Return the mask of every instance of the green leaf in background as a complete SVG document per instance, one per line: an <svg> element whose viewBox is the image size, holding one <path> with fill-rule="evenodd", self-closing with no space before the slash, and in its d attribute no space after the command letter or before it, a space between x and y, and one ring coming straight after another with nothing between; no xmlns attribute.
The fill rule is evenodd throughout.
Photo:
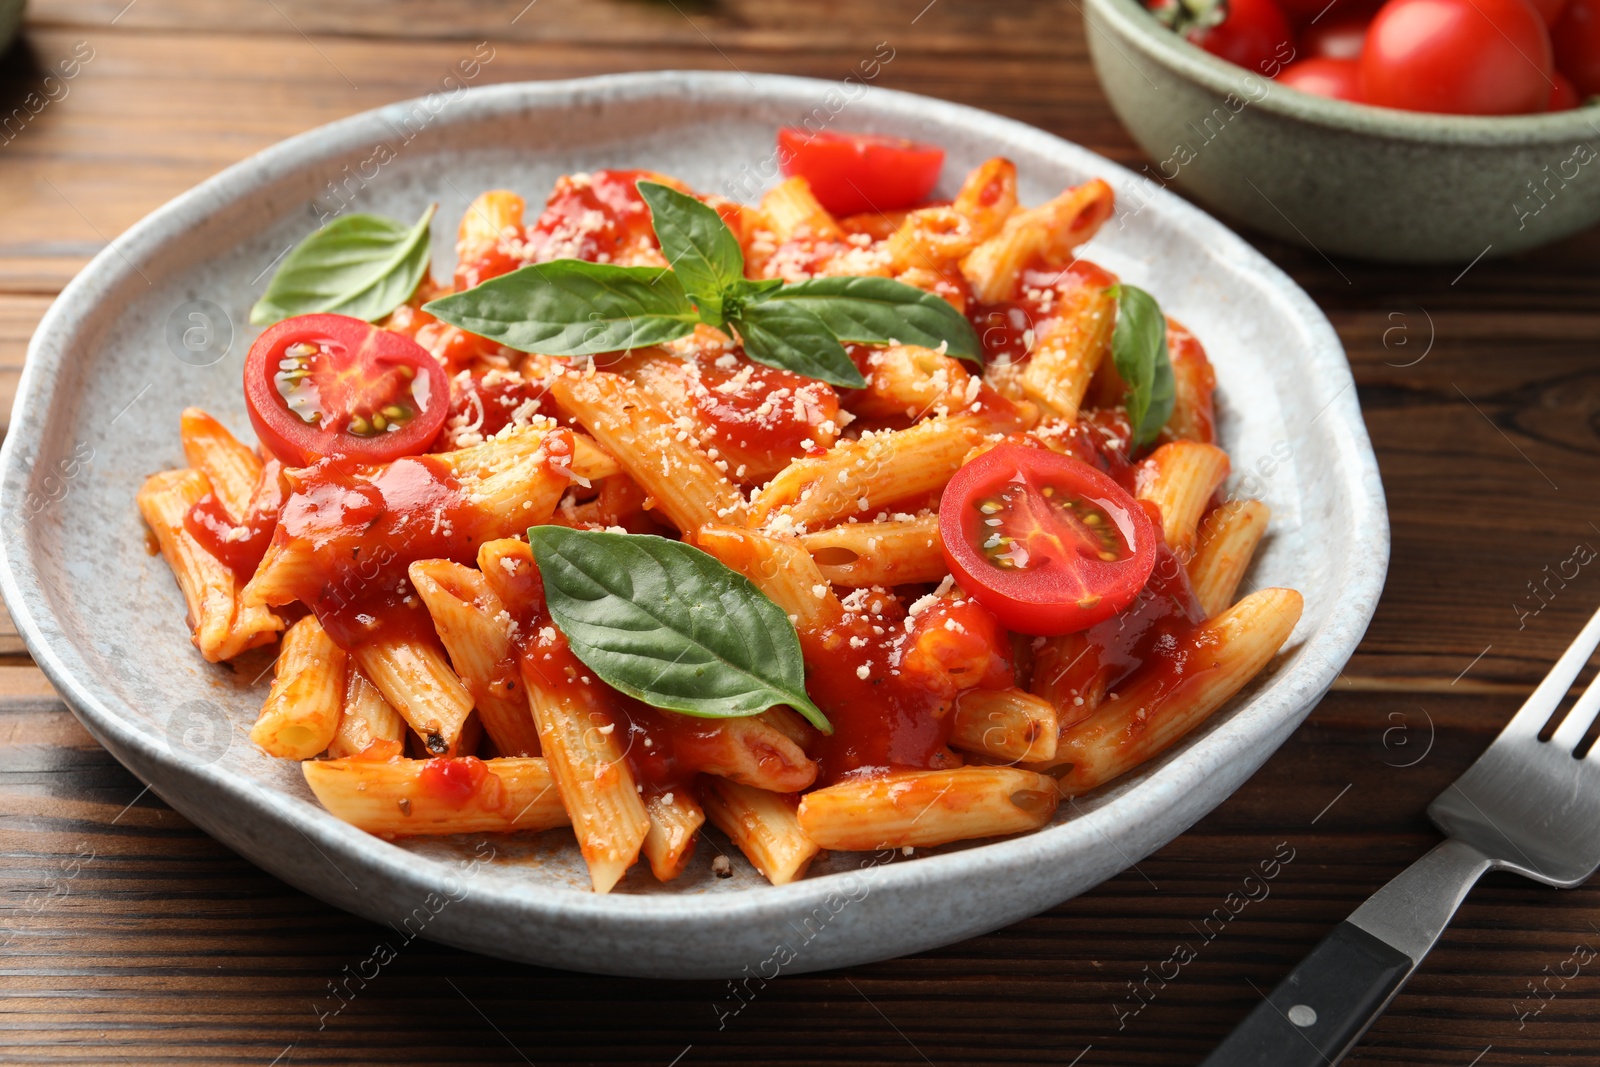
<svg viewBox="0 0 1600 1067"><path fill-rule="evenodd" d="M780 703L791 706L824 732L831 732L831 725L805 692L803 662L797 634L785 613L748 580L698 548L661 537L586 531L542 524L529 528L527 536L542 577L548 609L576 656L608 684L652 706L708 718L750 717Z"/></svg>
<svg viewBox="0 0 1600 1067"><path fill-rule="evenodd" d="M1167 330L1166 319L1155 299L1147 291L1122 283L1113 287L1110 294L1118 299L1118 315L1112 338L1112 351L1115 368L1128 387L1125 401L1135 446L1141 446L1154 440L1171 415L1175 400L1175 385L1166 338Z"/></svg>
<svg viewBox="0 0 1600 1067"><path fill-rule="evenodd" d="M471 289L430 302L423 309L450 324L521 351L553 355L587 355L656 345L688 335L700 319L674 272L658 267L625 267L568 259L527 266L487 281Z"/></svg>
<svg viewBox="0 0 1600 1067"><path fill-rule="evenodd" d="M949 356L976 361L980 359L979 339L967 318L942 297L891 279L878 277L839 276L814 278L783 286L767 295L763 303L782 303L803 307L821 319L839 341L887 345L891 340L936 349L945 342Z"/></svg>
<svg viewBox="0 0 1600 1067"><path fill-rule="evenodd" d="M412 226L373 214L347 214L318 229L290 251L250 314L251 324L268 325L302 314L337 313L376 322L411 297L429 266L429 226L437 205L433 205Z"/></svg>
<svg viewBox="0 0 1600 1067"><path fill-rule="evenodd" d="M739 242L716 210L697 199L658 183L640 180L636 186L651 209L653 227L663 254L685 290L699 307L704 321L714 325L722 325L725 294L738 291L743 285L744 258Z"/></svg>
<svg viewBox="0 0 1600 1067"><path fill-rule="evenodd" d="M846 388L865 388L865 380L827 324L805 307L782 300L769 300L746 305L732 324L737 331L746 355L756 362L790 371Z"/></svg>

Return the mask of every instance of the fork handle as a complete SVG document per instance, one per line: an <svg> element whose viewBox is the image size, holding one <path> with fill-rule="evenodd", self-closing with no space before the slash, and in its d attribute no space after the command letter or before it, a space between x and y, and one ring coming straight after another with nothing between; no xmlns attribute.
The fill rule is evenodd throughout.
<svg viewBox="0 0 1600 1067"><path fill-rule="evenodd" d="M1327 936L1218 1047L1200 1067L1328 1067L1339 1062L1379 1016L1429 950L1479 877L1493 864L1482 853L1460 841L1449 838L1379 890Z"/></svg>

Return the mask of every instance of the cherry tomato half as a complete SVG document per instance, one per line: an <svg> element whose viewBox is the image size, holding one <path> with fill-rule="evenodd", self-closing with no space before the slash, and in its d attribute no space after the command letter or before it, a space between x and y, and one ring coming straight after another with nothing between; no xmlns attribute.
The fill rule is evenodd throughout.
<svg viewBox="0 0 1600 1067"><path fill-rule="evenodd" d="M1186 35L1188 40L1221 58L1259 74L1275 76L1283 64L1294 57L1291 29L1287 17L1273 0L1224 0L1225 18L1215 26L1190 30Z"/></svg>
<svg viewBox="0 0 1600 1067"><path fill-rule="evenodd" d="M1158 532L1147 512L1106 474L1076 459L1040 448L1002 443L960 469L946 488L939 511L944 558L961 586L1010 629L1035 636L1077 632L1106 619L1131 603L1144 587L1154 567Z"/></svg>
<svg viewBox="0 0 1600 1067"><path fill-rule="evenodd" d="M1367 104L1434 113L1494 115L1544 111L1550 91L1553 66L1550 36L1541 16L1527 0L1391 0L1372 21L1360 61L1362 95Z"/></svg>
<svg viewBox="0 0 1600 1067"><path fill-rule="evenodd" d="M780 127L777 137L780 164L785 175L805 177L820 204L836 216L911 208L923 202L936 183L943 165L944 151L939 147L904 139L871 134L822 131L814 134L802 128Z"/></svg>
<svg viewBox="0 0 1600 1067"><path fill-rule="evenodd" d="M328 455L348 455L371 463L424 452L443 424L450 402L448 378L439 362L411 339L349 316L316 313L292 318L270 327L253 344L245 364L244 387L251 421L262 444L285 463L303 466Z"/></svg>
<svg viewBox="0 0 1600 1067"><path fill-rule="evenodd" d="M1552 30L1557 65L1572 81L1581 97L1600 94L1600 0L1571 0Z"/></svg>
<svg viewBox="0 0 1600 1067"><path fill-rule="evenodd" d="M1291 88L1321 96L1361 103L1358 61L1351 59L1308 58L1289 65L1278 78L1278 82Z"/></svg>

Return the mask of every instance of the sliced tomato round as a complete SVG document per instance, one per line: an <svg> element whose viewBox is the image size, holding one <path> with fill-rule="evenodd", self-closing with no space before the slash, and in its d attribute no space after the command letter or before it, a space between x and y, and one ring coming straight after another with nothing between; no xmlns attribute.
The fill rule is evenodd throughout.
<svg viewBox="0 0 1600 1067"><path fill-rule="evenodd" d="M1147 511L1106 474L1076 459L1040 448L1002 443L961 468L946 487L939 511L944 558L963 589L1013 631L1036 635L1056 635L1084 630L1130 605L1144 587L1154 567L1159 534Z"/></svg>
<svg viewBox="0 0 1600 1067"><path fill-rule="evenodd" d="M413 340L350 316L316 313L288 319L267 329L253 345L246 360L244 386L251 421L263 446L288 465L305 465L327 456L341 455L369 463L425 452L441 428L449 407L449 382L442 364Z"/></svg>
<svg viewBox="0 0 1600 1067"><path fill-rule="evenodd" d="M814 134L802 128L784 127L777 134L779 162L784 175L805 177L818 201L835 216L911 208L925 201L937 181L944 162L943 148L906 139L869 134L821 131Z"/></svg>

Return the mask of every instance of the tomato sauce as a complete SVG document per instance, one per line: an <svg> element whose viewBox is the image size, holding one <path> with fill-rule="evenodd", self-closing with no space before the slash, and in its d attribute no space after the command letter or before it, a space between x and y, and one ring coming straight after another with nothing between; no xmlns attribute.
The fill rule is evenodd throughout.
<svg viewBox="0 0 1600 1067"><path fill-rule="evenodd" d="M538 220L528 229L525 262L545 262L562 257L609 263L628 250L657 247L648 206L635 186L640 179L655 180L660 176L645 170L603 170L560 177Z"/></svg>
<svg viewBox="0 0 1600 1067"><path fill-rule="evenodd" d="M442 452L479 443L511 425L525 425L536 416L552 417L558 424L567 424L565 417L547 396L547 389L540 381L529 381L516 372L492 370L481 374L459 373L452 379L450 404L443 429L429 448L430 452Z"/></svg>
<svg viewBox="0 0 1600 1067"><path fill-rule="evenodd" d="M848 776L898 769L934 769L958 766L962 761L948 747L956 695L967 688L1005 688L1015 683L1008 638L994 618L975 601L942 599L908 617L892 601L878 613L848 614L841 623L821 633L801 637L808 666L807 691L835 728L833 734L819 738L810 754L820 761L819 785L832 784Z"/></svg>
<svg viewBox="0 0 1600 1067"><path fill-rule="evenodd" d="M250 513L239 523L234 523L214 493L208 493L195 503L185 515L185 528L210 554L232 570L240 582L246 581L258 568L276 529L283 500L281 476L282 464L275 458L265 464L260 485L252 500Z"/></svg>
<svg viewBox="0 0 1600 1067"><path fill-rule="evenodd" d="M708 432L701 444L716 448L736 479L745 479L739 469L770 475L804 454L819 453L838 436L839 397L831 385L782 369L757 364L741 355L733 359L697 355L698 386L691 391L697 419Z"/></svg>
<svg viewBox="0 0 1600 1067"><path fill-rule="evenodd" d="M1078 287L1106 288L1117 283L1116 277L1097 265L1085 260L1076 260L1063 268L1055 269L1036 266L1024 271L1020 279L1020 294L1016 300L991 303L972 301L967 304L967 316L978 334L986 362L1019 363L1028 360L1033 342L1056 318L1054 310L1061 303L1060 295Z"/></svg>

